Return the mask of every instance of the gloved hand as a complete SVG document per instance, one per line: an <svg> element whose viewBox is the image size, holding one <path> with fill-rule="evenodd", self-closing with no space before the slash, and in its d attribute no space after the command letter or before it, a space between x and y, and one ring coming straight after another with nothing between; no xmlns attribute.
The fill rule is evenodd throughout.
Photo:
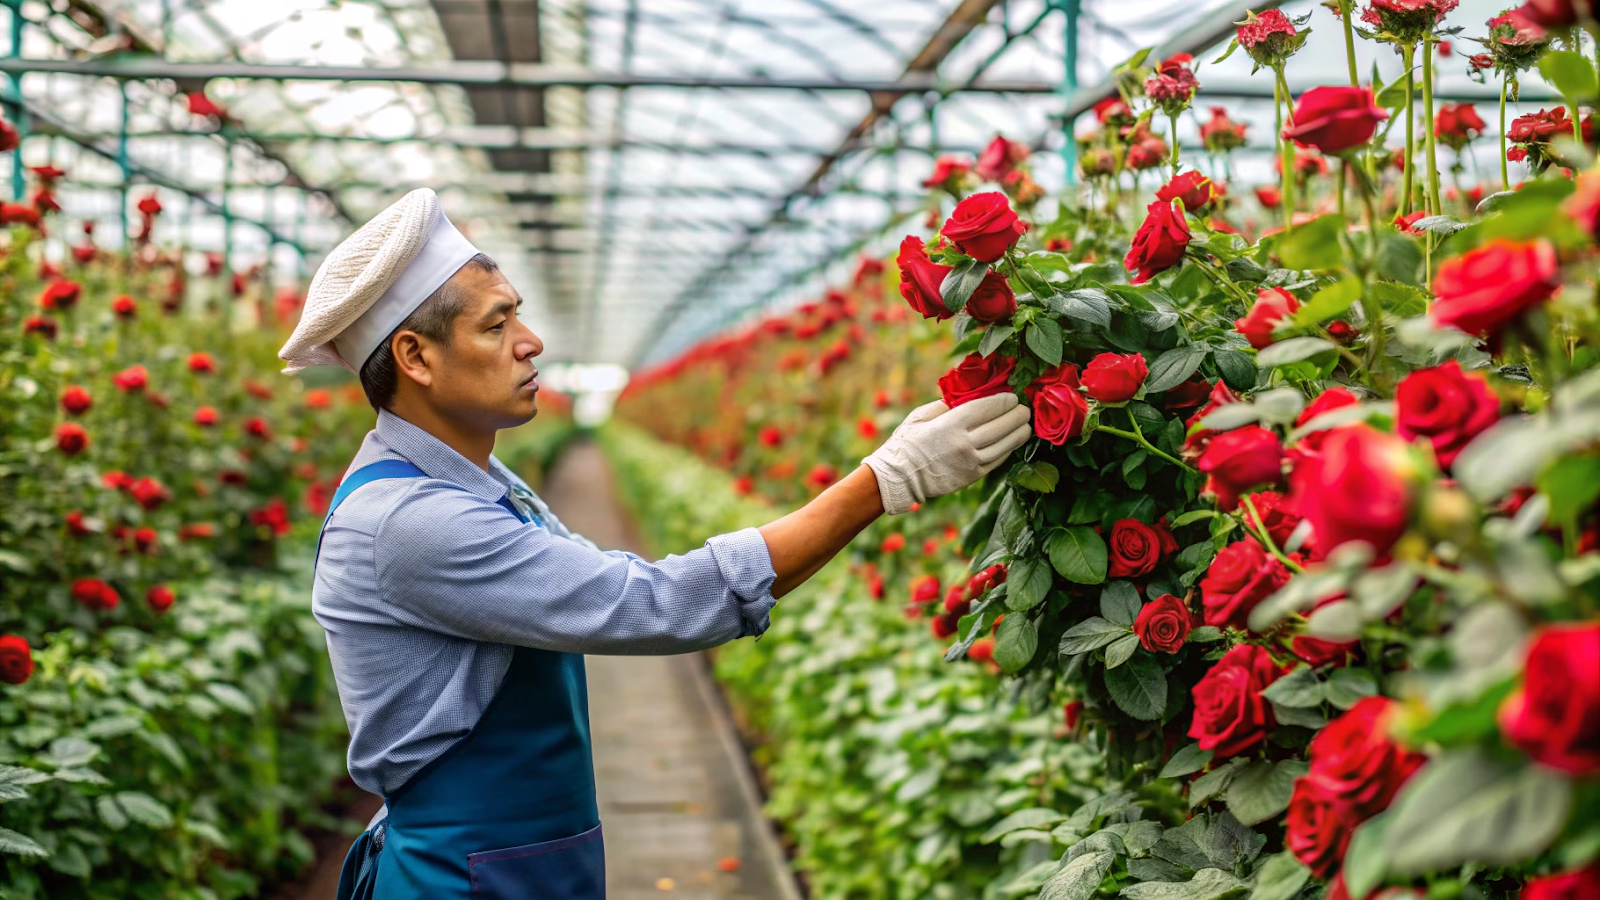
<svg viewBox="0 0 1600 900"><path fill-rule="evenodd" d="M1030 409L1019 404L1015 395L1008 392L971 401L951 410L940 400L913 410L878 450L863 460L875 472L884 509L889 514L907 513L914 504L953 492L977 481L998 466L1031 435Z"/></svg>

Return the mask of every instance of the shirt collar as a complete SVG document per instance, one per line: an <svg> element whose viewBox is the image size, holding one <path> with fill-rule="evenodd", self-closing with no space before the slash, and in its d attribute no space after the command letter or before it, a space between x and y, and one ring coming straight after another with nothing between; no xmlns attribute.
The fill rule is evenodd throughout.
<svg viewBox="0 0 1600 900"><path fill-rule="evenodd" d="M430 477L450 482L491 501L497 501L507 493L508 484L477 466L433 435L385 409L379 409L375 431L379 438L387 448L410 461ZM491 456L491 469L497 463Z"/></svg>

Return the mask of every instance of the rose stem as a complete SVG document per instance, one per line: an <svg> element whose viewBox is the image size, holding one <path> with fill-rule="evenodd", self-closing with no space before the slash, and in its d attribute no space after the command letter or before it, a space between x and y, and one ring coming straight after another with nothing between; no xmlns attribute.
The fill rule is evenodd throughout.
<svg viewBox="0 0 1600 900"><path fill-rule="evenodd" d="M1509 77L1503 78L1499 101L1500 161L1500 172L1502 179L1501 191L1511 190L1509 184L1507 150L1506 144L1507 138L1507 94L1509 83Z"/></svg>
<svg viewBox="0 0 1600 900"><path fill-rule="evenodd" d="M1340 19L1342 23L1345 40L1347 62L1350 80L1352 87L1359 87L1360 85L1354 49L1354 40L1353 27L1351 21L1354 3L1350 0L1340 0Z"/></svg>
<svg viewBox="0 0 1600 900"><path fill-rule="evenodd" d="M1433 104L1433 47L1431 38L1423 42L1423 84L1425 123L1425 152L1427 160L1429 215L1439 215L1443 211L1440 202L1440 180L1436 158L1435 114ZM1428 243L1431 245L1431 234Z"/></svg>
<svg viewBox="0 0 1600 900"><path fill-rule="evenodd" d="M1285 120L1283 106L1293 102L1287 91L1281 65L1274 67L1276 76L1274 88L1275 94L1276 138L1280 143L1280 159L1282 190L1282 204L1284 212L1284 229L1286 233L1292 232L1294 211L1294 159L1292 143L1282 134Z"/></svg>
<svg viewBox="0 0 1600 900"><path fill-rule="evenodd" d="M1169 114L1171 148L1169 153L1172 175L1175 179L1179 173L1180 159L1178 133L1178 114Z"/></svg>
<svg viewBox="0 0 1600 900"><path fill-rule="evenodd" d="M1413 119L1414 111L1414 44L1407 44L1402 46L1402 55L1405 72L1407 102L1405 108L1405 156L1403 168L1403 188L1400 213L1403 217L1411 212L1414 163L1414 146L1415 140Z"/></svg>

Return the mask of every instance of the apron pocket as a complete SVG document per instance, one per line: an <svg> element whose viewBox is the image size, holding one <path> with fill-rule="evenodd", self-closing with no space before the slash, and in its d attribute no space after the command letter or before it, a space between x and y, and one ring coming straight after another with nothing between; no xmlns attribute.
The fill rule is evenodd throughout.
<svg viewBox="0 0 1600 900"><path fill-rule="evenodd" d="M601 826L597 826L580 834L551 841L469 854L467 858L471 877L473 896L493 900L602 900L605 896L605 868Z"/></svg>

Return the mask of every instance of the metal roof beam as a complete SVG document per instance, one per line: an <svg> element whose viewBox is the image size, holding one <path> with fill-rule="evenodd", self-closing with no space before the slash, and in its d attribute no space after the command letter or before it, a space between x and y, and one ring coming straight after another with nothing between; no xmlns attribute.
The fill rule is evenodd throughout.
<svg viewBox="0 0 1600 900"><path fill-rule="evenodd" d="M1058 86L1042 81L1000 80L955 84L943 82L934 71L915 71L893 80L813 78L772 78L756 76L703 76L639 73L611 73L549 65L470 60L424 66L374 67L283 65L236 62L176 62L143 58L77 60L0 57L0 74L19 76L32 72L69 74L130 80L227 78L284 81L402 82L472 87L693 88L862 92L900 95L930 91L949 93L1049 94ZM962 8L975 5L991 6L999 0L964 0Z"/></svg>

